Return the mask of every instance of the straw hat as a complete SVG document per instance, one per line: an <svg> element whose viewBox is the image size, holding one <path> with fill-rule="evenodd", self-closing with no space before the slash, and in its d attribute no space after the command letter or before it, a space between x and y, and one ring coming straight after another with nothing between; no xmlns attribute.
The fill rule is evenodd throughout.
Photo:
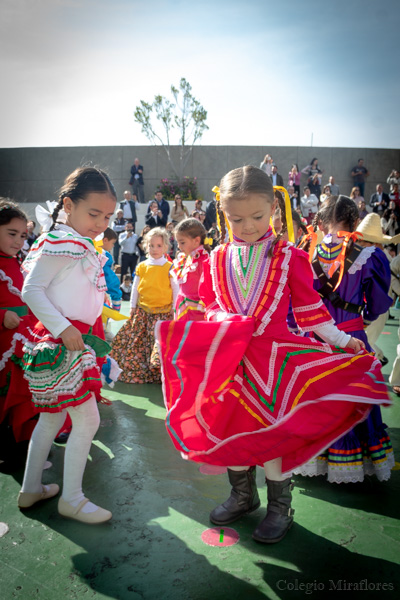
<svg viewBox="0 0 400 600"><path fill-rule="evenodd" d="M391 243L396 244L400 242L400 234L392 237L387 235L383 234L381 224L381 220L378 214L372 212L367 215L359 224L356 231L363 234L363 240L373 243L378 243L384 245L390 244Z"/></svg>

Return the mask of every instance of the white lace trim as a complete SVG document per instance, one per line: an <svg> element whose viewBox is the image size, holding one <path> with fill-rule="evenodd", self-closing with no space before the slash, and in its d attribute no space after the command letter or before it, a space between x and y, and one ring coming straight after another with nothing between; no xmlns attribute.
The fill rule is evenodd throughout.
<svg viewBox="0 0 400 600"><path fill-rule="evenodd" d="M324 305L321 299L318 303L311 305L306 305L299 307L293 307L293 311L296 312L308 312L319 308Z"/></svg>
<svg viewBox="0 0 400 600"><path fill-rule="evenodd" d="M357 257L356 259L347 272L351 275L362 269L363 266L368 260L375 251L377 247L371 246L363 249Z"/></svg>
<svg viewBox="0 0 400 600"><path fill-rule="evenodd" d="M5 353L4 352L0 361L0 371L4 368L7 362L14 353L16 344L18 340L25 343L27 342L27 338L23 335L19 333L16 332L13 336L10 347Z"/></svg>
<svg viewBox="0 0 400 600"><path fill-rule="evenodd" d="M317 459L313 459L300 467L294 470L292 474L311 477L316 476L322 476L327 475L327 481L330 483L358 483L363 481L365 476L370 476L375 475L379 481L386 481L390 479L392 470L395 464L394 453L391 452L386 456L387 460L379 464L374 464L370 458L363 460L363 465L358 467L350 467L329 465L327 460Z"/></svg>
<svg viewBox="0 0 400 600"><path fill-rule="evenodd" d="M7 284L8 289L11 293L15 295L22 300L22 296L20 290L13 285L13 281L10 277L6 275L4 271L0 269L0 280L6 282Z"/></svg>

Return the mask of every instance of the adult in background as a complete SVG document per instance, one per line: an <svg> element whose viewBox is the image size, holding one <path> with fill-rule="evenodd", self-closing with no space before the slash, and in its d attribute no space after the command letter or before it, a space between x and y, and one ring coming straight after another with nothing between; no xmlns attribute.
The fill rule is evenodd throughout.
<svg viewBox="0 0 400 600"><path fill-rule="evenodd" d="M301 174L299 171L298 166L297 164L292 164L291 169L289 172L288 177L288 186L294 186L294 189L297 194L297 198L301 197L300 196L300 192Z"/></svg>
<svg viewBox="0 0 400 600"><path fill-rule="evenodd" d="M305 167L302 169L301 174L302 173L308 176L309 180L316 175L318 175L319 183L320 186L321 184L321 176L324 171L320 169L319 165L318 164L318 158L313 158L309 164Z"/></svg>
<svg viewBox="0 0 400 600"><path fill-rule="evenodd" d="M318 206L319 202L317 197L313 193L312 195L308 186L303 187L304 195L301 199L300 204L303 217L307 220L307 224L310 224L313 220L314 217L318 210Z"/></svg>
<svg viewBox="0 0 400 600"><path fill-rule="evenodd" d="M32 220L31 220L27 222L27 236L26 240L29 247L31 247L34 242L38 237L39 236L34 233L35 226L36 228L36 223Z"/></svg>
<svg viewBox="0 0 400 600"><path fill-rule="evenodd" d="M134 232L132 223L127 222L125 227L125 231L119 235L119 241L121 248L121 271L120 276L122 282L126 273L127 274L129 269L133 279L135 275L135 269L138 258L137 242L138 236Z"/></svg>
<svg viewBox="0 0 400 600"><path fill-rule="evenodd" d="M364 159L360 158L356 166L352 168L351 175L353 178L353 183L355 187L359 187L361 196L365 197L364 196L365 182L366 177L370 174L368 170L364 165Z"/></svg>
<svg viewBox="0 0 400 600"><path fill-rule="evenodd" d="M389 195L383 192L383 188L382 184L377 184L375 193L371 195L370 201L369 203L374 213L378 213L381 218L384 212L389 205Z"/></svg>
<svg viewBox="0 0 400 600"><path fill-rule="evenodd" d="M272 181L273 186L279 186L283 187L284 185L283 179L281 175L278 172L278 168L276 164L272 164L272 171L270 177Z"/></svg>
<svg viewBox="0 0 400 600"><path fill-rule="evenodd" d="M338 185L335 182L335 180L333 176L330 176L329 179L329 183L327 184L330 188L331 192L331 195L338 195L340 194L340 190Z"/></svg>
<svg viewBox="0 0 400 600"><path fill-rule="evenodd" d="M113 258L115 264L120 264L119 261L120 244L119 243L119 236L124 230L125 232L125 227L127 222L123 215L123 209L118 209L116 213L116 217L112 225L112 228L118 236L115 244L113 250Z"/></svg>
<svg viewBox="0 0 400 600"><path fill-rule="evenodd" d="M205 213L206 215L204 223L205 228L208 230L217 226L217 221L216 202L215 197L207 204Z"/></svg>
<svg viewBox="0 0 400 600"><path fill-rule="evenodd" d="M167 221L164 217L162 212L160 209L156 200L150 202L149 211L146 215L145 219L145 223L152 229L156 227L166 227Z"/></svg>
<svg viewBox="0 0 400 600"><path fill-rule="evenodd" d="M135 158L134 163L131 168L131 177L129 183L133 187L133 192L138 198L140 203L145 203L144 194L143 166L140 163L138 158Z"/></svg>
<svg viewBox="0 0 400 600"><path fill-rule="evenodd" d="M171 212L171 221L174 225L180 222L184 219L189 217L189 213L187 207L183 204L182 197L177 193L174 197L174 205Z"/></svg>
<svg viewBox="0 0 400 600"><path fill-rule="evenodd" d="M272 158L268 153L264 158L260 165L260 169L261 169L269 176L271 176L272 170L272 166L273 162Z"/></svg>
<svg viewBox="0 0 400 600"><path fill-rule="evenodd" d="M396 205L394 201L390 201L389 206L383 213L381 219L381 225L383 233L389 236L394 236L400 233L400 212Z"/></svg>
<svg viewBox="0 0 400 600"><path fill-rule="evenodd" d="M168 202L164 199L160 191L156 191L155 194L154 199L149 202L147 212L146 219L151 211L151 205L155 202L157 202L158 209L162 212L162 217L164 221L163 228L165 226L169 219L168 219L170 211L170 207Z"/></svg>
<svg viewBox="0 0 400 600"><path fill-rule="evenodd" d="M356 186L352 188L352 189L349 197L354 200L357 206L360 200L364 200L364 197L361 195L360 190L358 186Z"/></svg>
<svg viewBox="0 0 400 600"><path fill-rule="evenodd" d="M395 184L400 185L400 171L397 169L393 169L395 170L392 170L388 178L387 179L387 183L390 184L390 190L392 191L394 183Z"/></svg>
<svg viewBox="0 0 400 600"><path fill-rule="evenodd" d="M124 200L119 203L119 209L122 209L125 220L133 225L133 231L135 231L135 227L137 220L137 215L136 211L137 199L134 195L133 199L130 190L126 190L124 193Z"/></svg>

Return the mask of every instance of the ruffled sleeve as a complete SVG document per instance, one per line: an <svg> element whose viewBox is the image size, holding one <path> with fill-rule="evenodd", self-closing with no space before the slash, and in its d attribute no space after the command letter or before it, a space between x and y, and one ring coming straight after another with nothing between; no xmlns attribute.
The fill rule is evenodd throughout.
<svg viewBox="0 0 400 600"><path fill-rule="evenodd" d="M34 243L21 268L25 274L29 274L43 255L55 259L67 259L75 261L80 260L84 260L84 272L92 284L94 284L99 291L106 291L107 287L104 276L103 266L107 261L107 256L103 253L98 253L96 250L92 240L75 235L70 231L66 231L61 229L46 233L39 237ZM66 260L62 260L64 265Z"/></svg>
<svg viewBox="0 0 400 600"><path fill-rule="evenodd" d="M305 332L313 331L327 324L335 324L318 293L313 289L313 274L308 260L308 256L304 251L291 247L292 259L290 263L288 282L291 294L293 313L300 329Z"/></svg>

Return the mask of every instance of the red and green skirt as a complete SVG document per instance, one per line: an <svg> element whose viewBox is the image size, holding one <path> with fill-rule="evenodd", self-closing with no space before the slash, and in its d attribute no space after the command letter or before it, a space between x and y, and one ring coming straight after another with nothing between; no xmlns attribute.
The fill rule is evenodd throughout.
<svg viewBox="0 0 400 600"><path fill-rule="evenodd" d="M39 412L59 412L70 406L77 406L87 401L92 393L98 395L102 386L101 377L101 365L104 359L96 357L96 346L104 344L101 319L100 317L93 326L77 321L70 321L83 335L89 334L90 343L85 341L86 351L69 351L63 344L61 338L54 338L41 322L37 322L32 328L28 329L28 336L24 343L17 344L13 359L23 370L24 378L28 383L33 404Z"/></svg>

